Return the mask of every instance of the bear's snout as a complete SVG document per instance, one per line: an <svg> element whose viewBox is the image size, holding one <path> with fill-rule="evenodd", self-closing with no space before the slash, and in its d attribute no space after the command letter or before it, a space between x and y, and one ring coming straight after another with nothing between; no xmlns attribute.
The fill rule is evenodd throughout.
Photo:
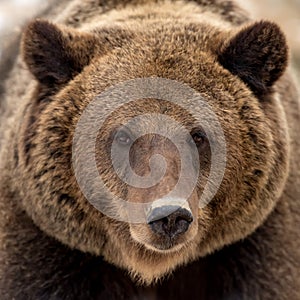
<svg viewBox="0 0 300 300"><path fill-rule="evenodd" d="M161 206L163 207L155 208L149 215L148 220L148 224L152 231L156 234L172 238L176 237L176 236L186 232L193 220L193 216L189 210L176 206Z"/></svg>

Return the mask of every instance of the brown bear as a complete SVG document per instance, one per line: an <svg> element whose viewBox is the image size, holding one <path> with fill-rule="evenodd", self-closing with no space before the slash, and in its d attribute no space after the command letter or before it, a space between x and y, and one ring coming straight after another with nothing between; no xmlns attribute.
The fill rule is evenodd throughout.
<svg viewBox="0 0 300 300"><path fill-rule="evenodd" d="M254 22L233 0L125 0L54 1L50 8L24 29L19 53L1 72L1 78L7 77L1 88L0 123L0 299L229 299L286 299L293 300L300 299L300 102L293 80L287 71L288 50L284 34L276 24L266 21ZM152 184L135 185L130 179L142 180L149 177ZM208 185L209 201L201 201ZM222 177L220 181L209 175L214 172Z"/></svg>

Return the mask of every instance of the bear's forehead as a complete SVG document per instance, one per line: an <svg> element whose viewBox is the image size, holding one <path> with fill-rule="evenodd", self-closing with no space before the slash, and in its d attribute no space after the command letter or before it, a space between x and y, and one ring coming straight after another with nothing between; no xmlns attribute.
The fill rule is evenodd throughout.
<svg viewBox="0 0 300 300"><path fill-rule="evenodd" d="M159 20L141 24L135 22L121 26L117 24L111 25L99 25L88 30L99 36L100 41L103 42L103 37L105 34L105 38L108 43L116 44L117 41L119 47L135 47L136 50L140 48L146 50L147 48L167 51L168 50L173 51L194 52L203 51L212 53L216 51L224 42L228 38L230 31L229 27L225 29L208 23L184 21L179 20L175 24L174 20L170 21L162 22Z"/></svg>
<svg viewBox="0 0 300 300"><path fill-rule="evenodd" d="M232 94L238 95L237 91L246 90L239 81L232 76L217 63L215 58L212 54L203 51L180 48L167 49L164 45L160 48L155 46L147 46L137 49L133 43L127 47L115 49L107 54L97 56L93 59L93 63L85 68L75 82L71 82L70 86L80 85L86 90L101 91L124 81L140 78L158 77L177 81L186 84L206 96L206 100L215 99L227 99L227 103L232 98Z"/></svg>

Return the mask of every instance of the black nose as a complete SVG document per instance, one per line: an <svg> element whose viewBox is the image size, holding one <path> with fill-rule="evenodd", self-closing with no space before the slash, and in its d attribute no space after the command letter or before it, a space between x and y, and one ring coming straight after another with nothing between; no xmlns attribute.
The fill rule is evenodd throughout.
<svg viewBox="0 0 300 300"><path fill-rule="evenodd" d="M180 207L168 206L161 206L163 207L156 208L151 212L148 218L148 223L152 231L157 234L165 236L174 237L187 231L189 227L193 220L191 212L186 209Z"/></svg>

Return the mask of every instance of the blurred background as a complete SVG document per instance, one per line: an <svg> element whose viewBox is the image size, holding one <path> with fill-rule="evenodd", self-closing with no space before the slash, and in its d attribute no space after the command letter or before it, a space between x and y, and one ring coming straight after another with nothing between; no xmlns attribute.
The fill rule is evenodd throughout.
<svg viewBox="0 0 300 300"><path fill-rule="evenodd" d="M300 0L239 0L242 6L251 11L254 18L273 20L280 24L287 36L292 52L292 56L294 63L298 70L300 70ZM52 0L0 0L0 60L1 58L1 48L4 47L4 41L15 32L19 31L21 24L26 20L31 17L46 6Z"/></svg>

